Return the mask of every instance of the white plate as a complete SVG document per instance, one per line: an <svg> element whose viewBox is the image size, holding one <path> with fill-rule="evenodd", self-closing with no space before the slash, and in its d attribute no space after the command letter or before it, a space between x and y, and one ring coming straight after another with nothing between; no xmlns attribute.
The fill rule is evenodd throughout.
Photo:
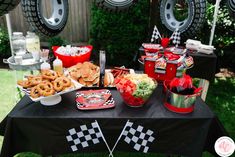
<svg viewBox="0 0 235 157"><path fill-rule="evenodd" d="M27 95L29 96L32 101L36 102L41 101L41 102L45 102L47 100L53 102L54 102L53 99L58 99L54 101L56 102L60 98L56 97L66 93L79 89L83 87L83 85L72 79L71 78L72 84L73 82L75 87L72 87L64 91L58 92L60 93L55 93L54 95L48 96L46 97L42 96L38 98L32 98L30 95L30 89L25 89L22 87L18 85L18 86L21 90L22 91ZM46 105L44 103L42 104ZM48 106L50 106L49 104Z"/></svg>

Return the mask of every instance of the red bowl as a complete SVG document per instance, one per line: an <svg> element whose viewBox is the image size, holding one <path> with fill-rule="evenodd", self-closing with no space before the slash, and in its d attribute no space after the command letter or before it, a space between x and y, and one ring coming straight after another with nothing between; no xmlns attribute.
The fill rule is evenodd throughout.
<svg viewBox="0 0 235 157"><path fill-rule="evenodd" d="M85 46L79 46L82 47L86 47L90 50L86 53L78 56L70 56L59 54L55 51L61 46L53 46L52 49L55 56L59 58L62 62L63 63L63 67L67 68L77 64L78 63L82 63L86 61L89 61L90 59L91 54L93 47L92 45L89 45Z"/></svg>

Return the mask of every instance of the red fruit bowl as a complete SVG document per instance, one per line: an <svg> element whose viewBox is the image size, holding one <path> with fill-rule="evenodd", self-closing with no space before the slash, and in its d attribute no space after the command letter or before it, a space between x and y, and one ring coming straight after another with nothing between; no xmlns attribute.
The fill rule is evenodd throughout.
<svg viewBox="0 0 235 157"><path fill-rule="evenodd" d="M87 53L76 56L72 56L64 55L57 53L56 50L61 46L53 46L52 49L55 56L56 57L57 57L62 61L63 65L63 67L67 68L77 64L78 63L82 63L86 61L89 61L90 59L91 54L93 47L92 45L88 45L86 46L82 46L80 47L85 47L89 49L89 51Z"/></svg>

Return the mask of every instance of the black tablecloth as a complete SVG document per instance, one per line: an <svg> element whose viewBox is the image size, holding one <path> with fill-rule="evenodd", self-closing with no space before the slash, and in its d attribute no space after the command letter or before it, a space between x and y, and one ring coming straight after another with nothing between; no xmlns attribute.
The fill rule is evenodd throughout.
<svg viewBox="0 0 235 157"><path fill-rule="evenodd" d="M33 102L26 96L22 99L0 124L0 134L5 136L0 157L9 157L19 152L28 151L44 155L52 155L70 153L72 152L65 137L69 129L93 122L97 120L102 130L107 141L112 148L127 120L130 120L135 123L151 130L155 132L155 140L150 148L149 152L153 152L171 154L179 154L189 156L201 156L202 152L206 150L214 152L213 146L216 139L221 136L226 134L222 126L216 117L206 104L199 98L197 99L194 112L189 114L182 115L168 111L163 105L163 95L161 85L155 91L146 105L141 108L131 108L125 105L122 100L119 93L113 89L111 91L117 106L113 109L90 111L80 111L76 108L75 97L75 91L62 96L62 102L54 106L46 107L37 102ZM94 152L107 151L104 142L84 149L79 150L79 152L95 151ZM117 145L117 150L122 151L136 151L123 141Z"/></svg>
<svg viewBox="0 0 235 157"><path fill-rule="evenodd" d="M190 75L192 77L196 78L200 78L205 79L211 82L213 82L215 77L217 61L217 57L214 53L209 55L200 53L195 53L189 52L188 54L193 57L194 61L194 65L193 68L189 69L188 69L186 73ZM143 52L145 48L141 47L139 48L139 52ZM137 54L136 59L138 58L140 54Z"/></svg>

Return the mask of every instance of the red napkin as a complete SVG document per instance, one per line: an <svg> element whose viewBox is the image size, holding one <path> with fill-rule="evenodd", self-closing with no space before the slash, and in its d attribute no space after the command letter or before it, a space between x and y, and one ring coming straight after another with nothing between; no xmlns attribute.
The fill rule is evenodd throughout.
<svg viewBox="0 0 235 157"><path fill-rule="evenodd" d="M193 84L192 79L189 75L184 74L182 78L175 78L170 82L169 86L170 90L175 89L177 89L177 92L181 92L187 89L189 89L193 88Z"/></svg>

